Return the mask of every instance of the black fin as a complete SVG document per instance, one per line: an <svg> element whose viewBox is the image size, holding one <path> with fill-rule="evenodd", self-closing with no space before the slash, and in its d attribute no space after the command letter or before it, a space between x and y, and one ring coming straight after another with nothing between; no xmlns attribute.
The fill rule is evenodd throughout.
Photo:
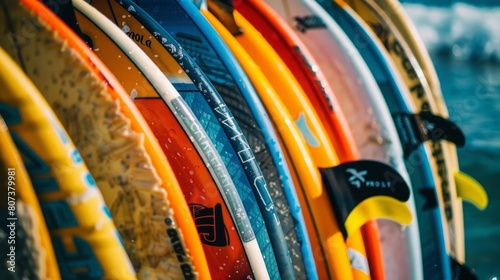
<svg viewBox="0 0 500 280"><path fill-rule="evenodd" d="M457 263L459 262L452 257L450 257L451 268L452 274L452 279L455 280L479 280L479 277L475 274L473 270L463 264Z"/></svg>
<svg viewBox="0 0 500 280"><path fill-rule="evenodd" d="M425 203L423 207L423 210L430 210L435 208L438 206L438 202L435 188L430 187L427 187L419 189L418 193L424 197L425 197Z"/></svg>
<svg viewBox="0 0 500 280"><path fill-rule="evenodd" d="M333 207L340 227L345 237L348 235L349 228L353 229L351 225L345 224L350 215L354 214L356 221L355 223L357 227L374 218L386 218L393 219L402 223L407 222L409 210L402 210L401 206L407 208L405 203L409 198L410 194L409 187L399 173L391 167L383 163L369 160L363 160L340 164L335 167L320 170L324 184ZM360 204L368 201L372 204L368 207L375 207L372 213L354 213Z"/></svg>
<svg viewBox="0 0 500 280"><path fill-rule="evenodd" d="M394 122L398 131L403 148L405 157L407 157L422 143L428 140L435 142L445 140L453 143L459 147L463 147L465 144L465 135L456 124L449 120L426 111L415 114L397 113L393 115Z"/></svg>

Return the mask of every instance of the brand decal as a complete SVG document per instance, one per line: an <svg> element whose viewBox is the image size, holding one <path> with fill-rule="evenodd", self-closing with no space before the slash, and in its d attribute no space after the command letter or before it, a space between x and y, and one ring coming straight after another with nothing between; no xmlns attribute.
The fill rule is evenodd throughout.
<svg viewBox="0 0 500 280"><path fill-rule="evenodd" d="M389 181L375 180L366 180L364 176L368 175L368 171L367 170L359 171L353 168L349 168L345 171L351 176L348 179L348 181L352 186L356 186L358 189L362 187L381 188L390 188L391 186L391 182Z"/></svg>
<svg viewBox="0 0 500 280"><path fill-rule="evenodd" d="M228 231L225 225L223 215L221 203L217 203L214 207L207 207L203 205L199 204L189 204L190 209L202 243L212 246L224 247L230 244L230 240Z"/></svg>
<svg viewBox="0 0 500 280"><path fill-rule="evenodd" d="M179 237L178 234L177 230L172 228L168 228L170 229L167 229L167 233L170 238L171 243L175 253L177 254L177 258L180 263L184 263L180 265L180 266L185 279L195 279L195 276L190 265L186 263L184 262L186 262L185 258L187 258L187 256Z"/></svg>
<svg viewBox="0 0 500 280"><path fill-rule="evenodd" d="M145 46L149 48L151 48L152 42L150 39L145 39L145 36L142 34L131 31L127 31L129 32L126 32L127 36L129 37L138 43Z"/></svg>

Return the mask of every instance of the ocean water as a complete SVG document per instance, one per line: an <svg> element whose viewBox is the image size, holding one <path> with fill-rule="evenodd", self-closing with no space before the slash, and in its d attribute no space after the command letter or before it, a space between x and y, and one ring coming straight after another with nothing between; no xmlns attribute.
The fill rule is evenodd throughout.
<svg viewBox="0 0 500 280"><path fill-rule="evenodd" d="M483 212L468 203L464 203L466 258L467 265L475 270L480 279L500 279L500 185L500 152L500 0L492 1L467 1L457 2L430 0L419 0L417 1L405 1L404 7L414 22L430 53L437 71L450 114L450 118L460 126L466 135L466 146L458 149L461 170L471 175L485 187L489 197L489 205Z"/></svg>

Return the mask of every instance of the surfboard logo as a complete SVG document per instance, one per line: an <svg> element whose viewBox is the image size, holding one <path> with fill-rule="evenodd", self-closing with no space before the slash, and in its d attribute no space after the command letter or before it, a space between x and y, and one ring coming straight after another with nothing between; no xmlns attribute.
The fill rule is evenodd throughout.
<svg viewBox="0 0 500 280"><path fill-rule="evenodd" d="M322 19L319 17L315 15L309 15L305 16L301 16L303 17L295 16L294 19L296 22L296 29L301 32L304 33L309 29L318 28L325 28L326 26Z"/></svg>
<svg viewBox="0 0 500 280"><path fill-rule="evenodd" d="M348 182L353 186L357 186L355 187L359 189L363 186L365 187L384 188L390 188L391 186L391 182L389 181L375 180L366 180L364 177L368 175L368 170L358 171L353 168L348 168L345 172L350 174L352 175L348 178Z"/></svg>
<svg viewBox="0 0 500 280"><path fill-rule="evenodd" d="M228 231L224 223L222 208L221 204L217 203L214 207L207 207L203 205L199 204L189 204L190 209L202 243L212 246L222 247L226 246L230 244L230 240Z"/></svg>
<svg viewBox="0 0 500 280"><path fill-rule="evenodd" d="M130 30L131 31L125 32L127 36L136 42L149 48L152 48L152 42L151 40L146 38L146 40L144 35Z"/></svg>
<svg viewBox="0 0 500 280"><path fill-rule="evenodd" d="M346 172L351 174L351 176L348 180L350 184L355 186L358 188L360 188L362 183L366 182L364 176L367 175L367 171L366 170L358 172L356 169L350 168L346 170Z"/></svg>

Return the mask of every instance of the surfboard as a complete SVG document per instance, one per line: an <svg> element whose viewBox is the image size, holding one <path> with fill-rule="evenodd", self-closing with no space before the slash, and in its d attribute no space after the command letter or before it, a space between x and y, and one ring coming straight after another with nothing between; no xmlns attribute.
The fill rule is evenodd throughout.
<svg viewBox="0 0 500 280"><path fill-rule="evenodd" d="M119 25L123 22L133 31L138 32L131 20L135 17L150 33L154 33L158 41L156 45L152 43L152 50L144 45L138 44L153 59L160 65L171 63L172 56L179 67L192 81L191 92L184 90L179 91L181 95L200 121L208 133L222 157L242 199L250 219L256 222L252 224L261 250L265 257L269 273L272 278L277 277L278 273L287 278L293 276L292 264L284 236L272 201L266 187L266 182L250 147L234 118L231 112L213 86L197 65L175 40L175 39L150 17L145 15L141 8L130 2L116 2L112 9L115 15L127 14L130 6L135 8L130 12L134 17L114 22ZM164 19L171 19L178 18L179 13L174 10L175 6L172 6L171 15L164 10ZM166 39L169 46L162 46L159 38ZM100 7L109 7L102 0ZM143 4L154 4L148 1ZM110 19L113 14L107 13ZM187 88L184 83L181 88ZM170 3L161 3L168 6ZM99 1L94 1L96 6ZM162 70L167 75L168 71Z"/></svg>
<svg viewBox="0 0 500 280"><path fill-rule="evenodd" d="M303 89L319 117L336 152L342 162L359 159L357 148L353 145L354 141L351 131L334 95L321 70L317 67L317 63L304 45L283 20L263 1L246 1L235 6L237 10L250 21L281 57L293 74ZM378 230L376 224L363 226L362 230L370 266L370 274L376 279L383 278L383 269L380 244L378 240Z"/></svg>
<svg viewBox="0 0 500 280"><path fill-rule="evenodd" d="M6 266L0 273L2 279L7 279L14 274L20 277L32 278L61 279L51 240L38 200L21 157L10 135L6 124L0 115L0 179L3 183L1 189L6 199L1 203L2 215L7 224L0 229L3 234L1 239L2 252L7 253L2 257ZM0 49L0 54L2 66L0 72L9 69L11 60L4 51ZM8 74L0 73L0 83L5 91L12 89L12 87L5 86L5 78L13 78ZM22 80L22 76L15 79ZM11 237L11 232L16 233ZM13 94L4 92L4 94ZM16 226L19 227L16 232Z"/></svg>
<svg viewBox="0 0 500 280"><path fill-rule="evenodd" d="M176 52L170 52L182 67L185 72L200 89L200 93L193 96L181 94L191 107L200 120L207 124L205 128L213 130L209 135L216 134L213 138L217 143L216 147L221 147L224 142L229 143L234 149L219 149L219 153L227 155L223 159L231 172L231 176L236 182L236 186L246 206L251 219L256 221L254 228L262 251L268 264L268 271L273 279L278 271L275 267L274 259L276 259L280 275L284 278L289 278L293 276L293 268L284 235L272 200L266 187L267 183L249 144L243 134L230 109L212 85L210 79L201 72L208 69L199 68L194 62L189 62L190 56L179 44L178 50L184 54L178 56ZM141 6L146 8L146 12L153 13L152 18L162 22L163 27L169 27L172 35L187 32L185 11L174 2L141 1ZM172 45L176 43L169 33L163 35ZM260 225L263 216L268 236ZM168 5L171 9L160 9L161 5ZM235 166L241 166L241 173L236 171ZM152 26L158 33L164 33L160 29ZM161 53L157 59L161 60L163 56ZM272 247L267 243L270 238ZM165 55L169 54L165 50Z"/></svg>
<svg viewBox="0 0 500 280"><path fill-rule="evenodd" d="M302 185L312 188L319 187L321 183L319 171L315 167L307 149L306 145L292 119L276 94L272 89L269 83L256 64L235 39L215 17L208 10L200 9L203 14L225 42L242 66L259 95L272 121L281 143L286 156L291 159L287 163L294 163L290 166L292 173L296 173L297 183L301 183L295 185L299 198L308 196L313 198L319 190L312 190L302 189ZM319 238L311 240L312 248L321 248L320 250L313 251L319 278L322 279L322 275L327 275L326 263L323 262L324 253ZM309 237L318 235L310 225L311 216L305 215L304 217L308 226ZM274 96L262 95L261 93L268 90L274 94ZM309 207L309 204L301 204L303 208ZM333 214L328 215L333 218Z"/></svg>
<svg viewBox="0 0 500 280"><path fill-rule="evenodd" d="M354 4L355 9L360 15L373 29L388 51L398 70L402 75L406 84L410 91L412 99L419 111L428 111L435 114L438 113L438 108L432 96L431 90L420 67L417 63L408 45L402 36L383 11L377 7L375 1L364 1L360 2L349 2ZM454 174L458 169L458 165L453 164L452 155L449 142L438 141L432 145L433 165L433 172L435 173L439 202L443 217L446 244L449 254L453 257L463 262L465 253L463 230L463 215L461 206L456 198L457 194ZM448 140L458 145L464 145L453 140L452 135L448 135Z"/></svg>
<svg viewBox="0 0 500 280"><path fill-rule="evenodd" d="M329 19L314 3L297 1L280 2L276 1L268 2L278 13L282 15L289 25L302 40L311 53L315 57L319 67L325 74L338 98L341 107L345 113L350 127L353 129L353 133L362 158L377 159L389 163L399 171L409 182L407 173L402 160L402 153L395 127L387 110L387 106L368 68L348 39L333 22L325 22L323 18ZM404 250L406 246L402 241L406 232L401 230L399 225L390 221L379 220L383 253L386 275L393 274L398 270L403 272L409 270L402 267L402 261L409 252ZM398 238L383 238L384 235L398 236ZM361 77L358 79L351 79L347 77ZM394 259L398 259L399 263L395 264ZM409 267L408 261L404 266Z"/></svg>
<svg viewBox="0 0 500 280"><path fill-rule="evenodd" d="M219 154L213 145L205 131L186 104L161 71L138 46L132 43L130 38L95 9L81 1L74 2L75 6L80 12L79 22L84 32L96 36L92 44L99 44L105 39L110 43L101 47L93 47L96 51L108 64L112 64L117 75L120 75L122 81L130 81L125 89L132 93L135 89L138 94L133 96L136 103L140 99L144 105L143 110L152 105L158 110L163 107L162 113L156 112L154 116L165 114L173 114L193 143L196 150L200 155L228 207L232 218L235 222L235 227L231 230L236 230L241 238L251 266L260 268L260 270L254 270L255 277L268 277L266 269L262 269L265 265L245 210ZM245 278L253 271L234 271L229 267L230 272L241 273ZM124 55L127 59L120 68L117 64ZM155 121L162 121L153 118L148 120L151 125L155 125ZM227 266L227 260L221 259L221 267ZM85 20L83 15L91 17L92 20ZM227 246L223 249L231 250L231 246ZM199 202L204 196L197 196ZM127 75L129 66L131 75ZM160 143L164 145L168 145L168 138L166 143ZM223 248L215 248L212 250L220 250ZM118 55L113 56L111 51ZM143 88L136 87L140 84ZM199 174L195 171L192 175ZM95 28L96 23L99 28ZM144 73L139 75L134 73ZM167 108L163 102L167 103ZM177 152L184 153L182 150ZM82 25L86 25L84 29Z"/></svg>
<svg viewBox="0 0 500 280"><path fill-rule="evenodd" d="M443 117L448 118L449 116L445 101L442 94L439 80L430 56L416 28L400 3L396 1L376 1L385 12L387 16L393 23L409 46L414 57L421 69L428 83L431 90L432 96L437 106L437 112ZM484 209L488 203L488 198L486 192L479 182L459 170L458 159L455 149L452 144L447 146L450 147L451 161L455 172L454 175L458 198L465 200L473 204L480 209Z"/></svg>
<svg viewBox="0 0 500 280"><path fill-rule="evenodd" d="M228 57L229 52L226 47L213 29L190 1L179 1L161 2L161 5L167 5L172 8L167 11L159 8L160 3L156 1L141 1L140 5L168 31L169 31L182 46L195 60L216 88L226 102L228 109L233 112L236 120L240 125L246 138L252 143L250 147L264 156L255 155L259 162L263 164L262 169L268 171L263 175L266 179L270 177L271 181L267 180L267 187L271 186L270 193L274 194L275 206L281 206L277 211L281 225L285 226L290 254L295 260L293 270L285 274L281 273L283 278L292 278L294 273L305 273L304 256L310 258L309 262L313 263L310 246L304 246L303 254L299 254L301 245L298 241L297 229L301 230L299 240L304 240L305 229L296 224L302 219L300 210L295 213L296 218L295 223L290 213L291 207L283 193L282 181L287 184L288 192L293 191L287 170L278 174L274 161L269 160L269 150L263 134L257 127L256 119L243 95L256 94L246 76L246 84L242 83L241 75L245 75L233 57ZM294 208L299 207L295 193L291 193L289 196L295 204ZM262 118L258 114L266 113L261 106L260 111L256 111L258 118ZM276 159L281 162L280 154L273 152ZM279 148L276 143L269 139L272 146ZM266 129L272 129L269 125ZM254 92L249 93L250 89Z"/></svg>
<svg viewBox="0 0 500 280"><path fill-rule="evenodd" d="M361 19L357 18L353 11L341 3L327 2L320 2L340 25L358 48L358 50L370 67L389 105L389 108L394 115L401 112L408 113L412 111L412 107L410 103L409 92L394 64L387 62L391 61L383 46L376 41L376 36L369 31L368 27L363 25ZM434 243L439 242L445 238L440 231L432 237L428 237L429 233L434 231L425 224L428 224L431 220L439 230L440 223L436 216L438 215L439 209L434 209L434 216L429 220L421 220L425 214L423 208L417 207L420 223L423 227L420 231L421 239L432 239ZM422 244L423 260L425 264L427 259L435 255L440 255L442 261L446 259L446 252L442 250L443 245L433 246L434 250L423 251L427 247ZM442 262L437 266L441 277L445 277L446 273L445 262ZM424 205L427 198L420 195L415 195L416 205ZM433 269L435 274L436 264L432 263L426 267L422 267L427 275L429 269ZM413 271L413 276L416 280L422 277L422 271ZM399 119L395 119L397 126L400 121ZM400 129L401 136L406 132ZM405 138L401 137L401 141L405 143Z"/></svg>
<svg viewBox="0 0 500 280"><path fill-rule="evenodd" d="M189 254L185 254L185 245L177 224L167 225L163 219L174 220L166 198L165 191L161 189L158 176L152 169L151 163L141 145L143 140L156 166L164 167L161 172L164 187L171 191L172 197L176 197L175 192L178 185L169 166L164 164L152 150L151 138L141 139L144 135L137 134L129 129L127 123L131 122L134 129L141 131L146 128L144 120L133 115L138 110L132 108L123 90L116 81L84 44L53 15L41 6L35 6L45 21L44 25L48 30L37 34L47 36L54 33L58 40L47 39L45 47L34 42L34 46L22 50L28 53L31 50L45 55L24 63L36 81L65 123L79 148L85 151L84 158L91 164L93 173L98 175L97 180L107 199L116 222L123 226L118 228L120 233L131 239L124 239L128 249L134 249L135 254L143 254L157 257L170 256L159 261L143 258L133 258L134 264L146 267L159 268L157 272L165 272L165 268L170 269L168 273L185 274L189 272L181 270L182 260L188 268L192 267ZM95 113L106 111L109 121L103 116L100 124L94 122L94 130L80 128L93 121L86 113L95 108L88 105L89 101L102 105L101 111L91 111ZM156 212L150 210L140 211L131 216L129 206L123 202L123 197L134 206L140 196L142 207L152 207ZM87 93L96 100L75 96L64 95L65 92L71 92L71 88L82 94ZM179 210L179 225L194 225L193 220L187 220L184 213ZM154 244L163 244L177 245L176 249L153 250ZM109 192L109 185L117 186L117 182L125 187L130 186L136 188L123 193L119 187ZM50 70L37 75L37 65L51 65ZM141 230L147 230L155 235L150 239L142 240L135 235L147 236ZM56 77L77 77L69 82L63 79L50 79L51 72ZM120 113L116 103L121 103L121 111L132 118L126 120ZM75 104L82 105L80 111L66 109ZM100 161L107 161L111 159L111 164L107 164L105 169L101 167ZM143 225L133 229L128 228L132 222ZM41 28L38 23L19 27ZM178 200L176 209L182 210L182 200ZM113 134L114 143L108 139L110 130ZM190 218L189 210L184 203L185 211ZM168 263L181 263L175 268ZM197 247L192 247L193 254L197 254ZM202 270L203 259L198 261ZM33 47L45 48L42 52ZM149 222L140 219L147 216ZM119 163L123 158L125 165ZM148 268L146 272L155 273ZM79 123L81 117L86 120ZM203 253L200 245L198 251ZM121 158L119 152L123 152Z"/></svg>
<svg viewBox="0 0 500 280"><path fill-rule="evenodd" d="M282 60L262 36L239 12L235 11L234 14L236 24L242 28L243 32L235 37L259 66L263 73L268 77L271 84L276 91L296 123L298 128L306 142L315 163L318 168L326 168L338 165L338 158L315 111L295 78ZM367 264L365 248L361 238L352 238L348 237L346 241L346 249L351 262L354 263L356 258L362 258L361 263ZM365 266L357 267L352 265L353 275L358 279L369 278L369 266ZM356 237L360 233L351 233ZM348 254L351 252L357 252L354 254Z"/></svg>
<svg viewBox="0 0 500 280"><path fill-rule="evenodd" d="M9 128L11 136L22 157L39 201L51 238L61 277L65 279L74 277L97 278L111 278L136 279L134 270L125 250L121 239L114 225L104 201L79 153L55 115L34 84L30 82L21 68L17 66L15 60L2 52L2 63L10 70L2 75L3 88L8 89L9 94L0 95L0 112ZM2 2L2 12L4 20L1 24L2 35L9 31L13 34L19 34L19 19L24 18L24 23L41 28L36 14L30 14L24 3L9 4ZM18 45L10 45L17 49L18 58L26 54ZM25 71L29 71L28 65L24 63ZM10 28L5 28L8 21Z"/></svg>
<svg viewBox="0 0 500 280"><path fill-rule="evenodd" d="M343 241L343 236L335 236L340 231L337 227L337 223L332 223L317 225L319 224L313 225L306 217L306 223L308 223L308 230L310 230L310 237L311 235L311 230L314 234L318 234L319 238L323 243L321 249L324 250L335 250L335 247L338 248L345 245ZM243 63L252 62L251 58L244 51L237 43L231 35L211 14L206 11L202 10L209 20L214 26L225 40L228 45L233 51L236 55L236 57L240 56L240 62ZM314 212L317 215L320 213L319 208L323 209L322 216L322 221L334 221L335 218L333 214L333 209L331 212L331 218L323 216L326 214L324 210L329 208L331 205L329 199L334 192L332 192L328 188L328 195L325 191L324 194L318 198L314 199L314 204L309 202L307 207L311 207L312 205L320 207L314 211L310 211L314 216ZM335 267L335 265L339 265L339 263L335 264L330 258L330 260L326 259L326 265L331 271L326 270L325 263L317 262L317 266L324 266L318 269L319 273L324 273L325 277L332 277L327 274L333 272L339 273L340 269L344 269L343 273L343 277L347 277L351 273L348 259L339 267ZM361 225L356 223L350 224L349 217L345 221L346 216L339 215L342 219L342 225L345 225L345 228L343 229L343 233L348 232L352 232L359 228ZM249 73L248 69L254 71L248 76L252 79L253 74L255 79L254 82L254 86L256 82L261 83L262 81L266 81L263 75L256 78L255 73L259 74L258 73L259 68L254 65L252 69L252 64L247 64L247 74ZM329 170L322 169L322 175L328 176L328 178L323 178L323 182L328 182L332 179L332 175L335 171L332 170L332 174L330 174ZM356 220L361 218L355 214L350 217L357 216L354 220L360 221L364 219ZM269 105L270 107L278 101L279 103L279 99L275 99L274 102ZM319 232L315 232L315 227L320 226ZM261 87L266 88L272 88L268 86L260 84ZM306 196L310 193L306 193L302 195L308 199L312 199ZM347 253L345 250L345 246L343 253L347 255ZM267 93L272 92L272 90L267 90ZM337 260L341 259L336 254ZM337 251L339 253L343 251L341 249ZM285 143L284 147L288 148L286 144ZM340 199L335 202L339 203ZM266 104L265 100L263 104ZM320 190L322 187L320 184ZM382 214L379 211L378 214ZM351 214L345 214L348 216ZM316 220L318 218L316 215ZM299 198L301 197L299 194ZM357 211L351 212L353 213ZM324 253L324 251L320 253ZM325 269L322 271L321 269Z"/></svg>

